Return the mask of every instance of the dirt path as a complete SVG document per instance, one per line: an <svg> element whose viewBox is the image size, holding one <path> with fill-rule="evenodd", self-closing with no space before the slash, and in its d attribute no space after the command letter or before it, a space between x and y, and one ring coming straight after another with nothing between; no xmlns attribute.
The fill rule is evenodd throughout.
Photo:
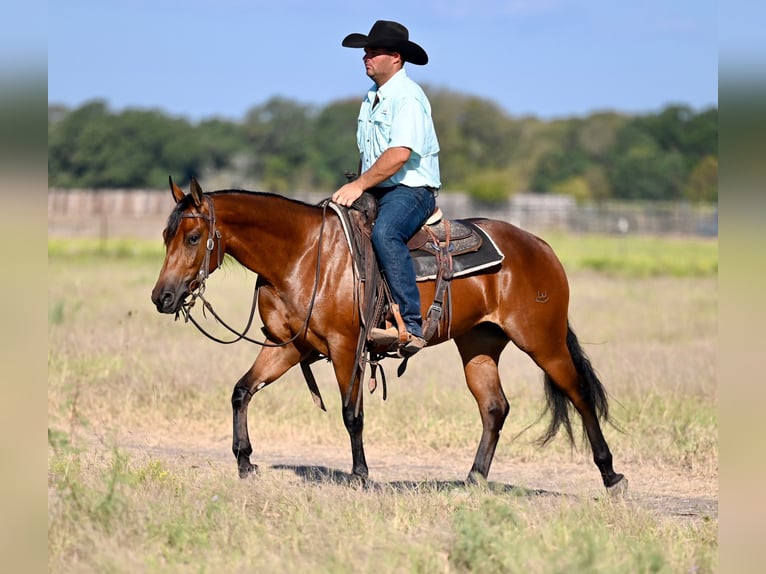
<svg viewBox="0 0 766 574"><path fill-rule="evenodd" d="M718 485L715 477L687 475L654 467L623 465L617 467L630 481L626 501L657 515L684 520L715 520L718 516ZM530 495L568 496L588 498L600 498L605 495L596 468L585 457L582 462L556 463L507 461L497 457L493 465L488 479L494 489L529 491ZM465 478L474 453L452 452L446 455L426 455L382 450L368 447L366 451L372 485L414 488L425 483L434 486L459 487ZM272 444L260 447L252 459L263 472L288 473L300 479L315 483L348 481L351 463L349 450L340 446L323 445L314 447ZM119 448L136 454L163 460L170 468L177 465L200 469L213 468L236 474L236 464L227 441L176 444L132 433L117 443Z"/></svg>

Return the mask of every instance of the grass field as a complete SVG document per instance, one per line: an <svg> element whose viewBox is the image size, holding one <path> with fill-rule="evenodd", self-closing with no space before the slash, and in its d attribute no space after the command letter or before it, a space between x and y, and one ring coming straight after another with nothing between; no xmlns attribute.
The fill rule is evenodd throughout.
<svg viewBox="0 0 766 574"><path fill-rule="evenodd" d="M716 406L717 244L707 241L588 237L553 237L549 239L570 272L572 324L610 394L613 412L623 431L605 428L618 471L628 475L631 490L623 500L606 497L588 448L571 449L562 436L542 450L532 443L544 429L541 375L525 355L509 347L500 365L511 410L487 485L463 485L481 432L478 411L464 384L456 350L449 343L420 353L401 380L395 377L395 363L388 364L389 398L384 403L379 392L366 398L365 441L372 482L366 489L349 480L350 452L340 413L340 398L327 364L315 370L329 412L316 410L297 369L252 400L249 425L260 476L239 481L231 451L230 393L235 380L252 364L258 349L246 344L222 346L209 341L188 324L157 314L148 298L163 258L160 242L49 241L48 514L48 564L50 572L359 572L713 572L717 568L718 430ZM223 317L244 325L252 294L254 276L233 264L210 277L206 294Z"/></svg>

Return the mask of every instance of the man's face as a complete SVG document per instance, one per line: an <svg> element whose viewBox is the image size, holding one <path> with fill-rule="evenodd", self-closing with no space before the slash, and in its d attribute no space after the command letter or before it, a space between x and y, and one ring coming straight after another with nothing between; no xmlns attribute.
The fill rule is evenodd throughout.
<svg viewBox="0 0 766 574"><path fill-rule="evenodd" d="M365 64L366 73L378 86L382 85L401 68L401 55L397 52L385 48L365 47L364 52L363 60Z"/></svg>

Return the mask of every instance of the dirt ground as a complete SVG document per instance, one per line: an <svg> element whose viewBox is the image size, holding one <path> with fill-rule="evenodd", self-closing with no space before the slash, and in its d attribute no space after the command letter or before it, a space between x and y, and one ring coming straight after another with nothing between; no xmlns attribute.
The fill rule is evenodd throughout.
<svg viewBox="0 0 766 574"><path fill-rule="evenodd" d="M679 473L644 465L621 464L617 455L614 469L624 474L630 481L625 501L649 512L672 519L687 520L708 520L718 518L718 483L715 477ZM505 460L497 455L489 475L490 486L501 491L518 489L532 496L572 496L578 498L601 498L605 493L598 471L586 452L579 450L573 453L571 462L522 462ZM445 453L427 454L389 450L367 444L366 455L372 484L406 487L428 484L435 486L459 486L465 479L473 458L473 451L453 449ZM264 472L280 472L313 483L333 482L344 483L350 479L351 460L350 447L345 445L308 447L285 444L255 445L251 459ZM208 441L192 436L185 442L130 433L117 445L126 451L161 460L170 467L184 466L204 472L208 469L236 474L236 462L230 450L230 436Z"/></svg>

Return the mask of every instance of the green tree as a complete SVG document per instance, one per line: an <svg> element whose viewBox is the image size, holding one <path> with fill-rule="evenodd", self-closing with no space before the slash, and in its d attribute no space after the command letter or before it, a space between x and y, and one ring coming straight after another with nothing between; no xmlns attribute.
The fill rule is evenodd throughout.
<svg viewBox="0 0 766 574"><path fill-rule="evenodd" d="M53 186L70 187L80 186L90 166L87 155L79 152L89 137L84 133L94 125L105 123L108 116L107 103L102 100L94 100L69 113L57 107L55 115L49 114L48 135L48 167L49 185Z"/></svg>
<svg viewBox="0 0 766 574"><path fill-rule="evenodd" d="M591 164L584 173L584 178L587 185L588 193L587 199L590 199L598 201L608 199L613 195L611 186L604 165L600 164Z"/></svg>
<svg viewBox="0 0 766 574"><path fill-rule="evenodd" d="M210 169L217 170L231 166L233 158L239 153L246 149L247 143L242 125L219 119L211 119L201 122L197 127L198 137L202 162Z"/></svg>
<svg viewBox="0 0 766 574"><path fill-rule="evenodd" d="M709 109L697 115L688 105L670 105L657 114L649 114L638 117L631 121L635 127L650 136L661 150L668 152L677 152L683 156L686 175L707 155L717 155L718 142L717 109Z"/></svg>
<svg viewBox="0 0 766 574"><path fill-rule="evenodd" d="M508 159L517 141L513 124L502 110L494 103L475 97L467 97L447 91L436 91L430 94L433 118L440 145L440 165L442 182L452 188L469 186L472 178L478 177L484 171L502 170L508 166Z"/></svg>
<svg viewBox="0 0 766 574"><path fill-rule="evenodd" d="M307 144L313 132L313 122L310 107L282 98L276 97L250 110L245 117L244 133L253 158L251 172L267 190L283 191L297 181L310 156Z"/></svg>
<svg viewBox="0 0 766 574"><path fill-rule="evenodd" d="M359 109L359 100L355 98L336 102L329 105L322 109L316 118L311 140L311 154L309 158L310 166L313 171L315 184L321 189L328 190L334 190L345 182L345 171L354 172L358 171L359 155L356 139L357 120Z"/></svg>
<svg viewBox="0 0 766 574"><path fill-rule="evenodd" d="M505 200L512 195L517 188L514 175L507 170L486 170L477 174L468 181L465 186L465 190L471 197L480 201L489 203L498 202Z"/></svg>
<svg viewBox="0 0 766 574"><path fill-rule="evenodd" d="M691 169L690 158L695 155L688 152L690 133L698 133L692 140L702 150L701 141L705 137L698 134L712 133L700 127L691 131L689 126L694 124L694 115L690 108L683 106L669 106L659 114L639 116L626 123L620 131L612 154L609 172L611 186L615 197L629 199L673 200L681 198ZM710 126L710 116L704 124Z"/></svg>
<svg viewBox="0 0 766 574"><path fill-rule="evenodd" d="M555 123L559 129L548 134L552 145L550 151L542 155L537 162L531 181L531 186L533 191L545 193L552 191L556 185L576 177L582 177L591 162L584 148L578 142L578 132L582 121L576 120L570 121L560 121Z"/></svg>
<svg viewBox="0 0 766 574"><path fill-rule="evenodd" d="M685 197L694 202L718 202L718 161L716 157L712 155L707 155L692 170L684 190Z"/></svg>
<svg viewBox="0 0 766 574"><path fill-rule="evenodd" d="M616 143L619 130L626 121L625 116L612 112L600 112L583 119L575 125L575 138L573 145L584 152L589 158L599 161L605 160Z"/></svg>
<svg viewBox="0 0 766 574"><path fill-rule="evenodd" d="M588 166L587 156L580 150L565 149L561 150L557 149L545 155L539 162L531 183L533 191L545 193L552 191L556 184L584 174Z"/></svg>
<svg viewBox="0 0 766 574"><path fill-rule="evenodd" d="M687 126L687 132L684 141L684 154L689 158L688 165L692 168L705 158L709 156L716 158L718 157L718 108L712 108L692 117Z"/></svg>
<svg viewBox="0 0 766 574"><path fill-rule="evenodd" d="M671 105L658 113L635 116L604 112L581 118L547 121L532 117L512 118L492 102L455 92L425 88L431 100L435 125L440 142L441 178L445 190L463 190L483 200L503 199L519 191L547 191L570 194L580 199L665 199L718 197L713 181L717 168L717 108L696 113L687 106ZM73 110L58 106L48 106L49 184L55 187L164 187L168 173L181 183L200 174L224 183L255 179L260 188L284 192L300 189L331 190L343 182L343 172L357 169L358 159L355 136L359 99L340 100L318 110L283 98L273 98L251 109L242 122L208 120L195 125L155 110L134 109L112 114L103 100L95 100Z"/></svg>
<svg viewBox="0 0 766 574"><path fill-rule="evenodd" d="M684 158L678 151L665 151L645 132L637 132L632 138L626 149L615 154L612 166L611 180L614 196L620 199L634 199L653 200L676 199L680 198L685 175Z"/></svg>
<svg viewBox="0 0 766 574"><path fill-rule="evenodd" d="M553 192L560 195L567 195L573 197L578 201L583 201L589 199L591 199L592 195L587 179L582 175L574 175L566 179L555 184L552 189Z"/></svg>
<svg viewBox="0 0 766 574"><path fill-rule="evenodd" d="M109 188L153 187L162 186L169 173L174 174L180 182L195 174L202 161L197 133L185 120L169 118L159 111L127 110L119 114L111 114L103 101L94 101L62 117L49 126L49 184L70 187Z"/></svg>

